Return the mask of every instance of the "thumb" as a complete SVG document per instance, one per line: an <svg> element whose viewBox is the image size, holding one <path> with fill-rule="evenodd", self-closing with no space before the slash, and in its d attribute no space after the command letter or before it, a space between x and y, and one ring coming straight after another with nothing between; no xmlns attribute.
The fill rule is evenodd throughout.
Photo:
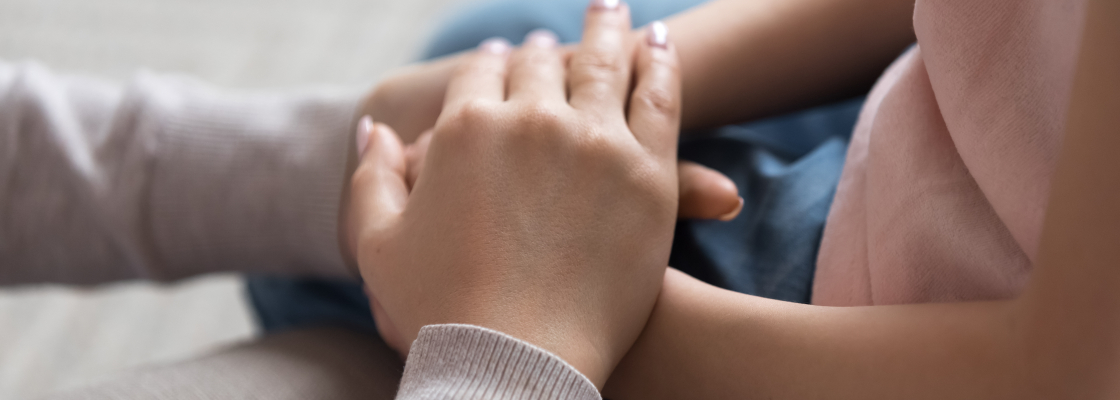
<svg viewBox="0 0 1120 400"><path fill-rule="evenodd" d="M719 172L696 163L687 161L678 161L678 170L680 199L678 217L684 219L717 219L723 221L729 221L735 218L743 208L744 201L738 194L736 184L730 179Z"/></svg>
<svg viewBox="0 0 1120 400"><path fill-rule="evenodd" d="M360 160L351 182L349 210L350 244L356 255L361 253L359 239L369 234L377 234L395 225L407 202L408 192L405 157L403 146L395 132L385 124L374 123L369 116L364 116L358 123L356 139Z"/></svg>

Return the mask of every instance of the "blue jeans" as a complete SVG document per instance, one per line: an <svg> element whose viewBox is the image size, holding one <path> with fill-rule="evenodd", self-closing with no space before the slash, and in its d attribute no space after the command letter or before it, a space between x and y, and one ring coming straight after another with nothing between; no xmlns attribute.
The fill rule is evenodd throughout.
<svg viewBox="0 0 1120 400"><path fill-rule="evenodd" d="M823 227L842 168L848 139L864 99L856 99L741 125L726 126L706 132L693 132L680 144L679 157L717 169L735 181L745 202L742 213L731 222L679 220L669 264L715 286L759 296L801 303L810 301L815 262ZM263 329L268 332L313 325L340 324L363 330L375 330L367 299L357 282L321 279L255 276L248 278L248 294ZM586 0L557 0L547 1L497 0L463 9L442 27L425 51L425 58L433 58L471 48L488 37L502 36L517 44L529 31L539 28L550 28L565 42L579 41ZM636 27L700 4L704 0L629 0Z"/></svg>

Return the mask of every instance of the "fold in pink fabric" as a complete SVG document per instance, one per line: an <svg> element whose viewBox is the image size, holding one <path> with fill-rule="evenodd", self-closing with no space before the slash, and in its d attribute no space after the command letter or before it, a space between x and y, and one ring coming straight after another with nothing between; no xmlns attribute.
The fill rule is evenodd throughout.
<svg viewBox="0 0 1120 400"><path fill-rule="evenodd" d="M889 68L868 98L853 135L844 171L825 229L814 286L814 305L849 306L1004 299L1016 296L1025 284L1038 248L1050 184L1062 138L1084 18L1084 0L918 0L913 21L918 43Z"/></svg>

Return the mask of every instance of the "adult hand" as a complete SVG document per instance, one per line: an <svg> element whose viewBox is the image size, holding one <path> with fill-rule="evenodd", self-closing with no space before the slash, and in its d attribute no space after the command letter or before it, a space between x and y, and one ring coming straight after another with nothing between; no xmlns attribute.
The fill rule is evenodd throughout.
<svg viewBox="0 0 1120 400"><path fill-rule="evenodd" d="M679 193L675 158L680 105L679 75L675 50L663 40L657 45L626 41L630 23L626 5L613 9L594 8L589 11L583 42L571 57L566 86L564 61L553 40L539 34L510 58L509 45L491 41L463 61L449 84L442 113L433 132L421 176L409 190L405 151L397 136L386 125L375 125L352 183L352 235L361 271L369 290L376 294L378 324L394 327L398 348L407 348L423 325L460 322L496 329L542 347L562 357L599 386L639 334L656 298L668 259ZM631 94L631 62L636 58L636 83Z"/></svg>
<svg viewBox="0 0 1120 400"><path fill-rule="evenodd" d="M677 161L680 200L679 198L678 219L717 219L723 221L730 221L740 213L744 204L738 193L735 183L718 171L690 161ZM423 168L423 160L426 155L432 131L429 130L419 136L414 143L405 146L407 179L410 189L418 178ZM363 123L367 124L366 131L372 130L372 119L366 118Z"/></svg>
<svg viewBox="0 0 1120 400"><path fill-rule="evenodd" d="M408 66L401 69L380 82L363 101L358 114L393 128L405 144L410 144L416 153L424 154L426 144L417 142L422 133L432 129L443 108L445 92L452 75L462 62L468 58L469 53L460 53L431 61ZM719 172L693 162L679 160L678 167L680 202L678 217L684 219L716 219L727 221L737 216L742 206L735 183ZM420 173L412 165L422 165L422 159L410 164L409 175L414 178ZM632 34L632 38L644 40L644 36ZM576 47L572 45L566 48L566 52L574 51Z"/></svg>
<svg viewBox="0 0 1120 400"><path fill-rule="evenodd" d="M467 57L469 53L461 53L426 62L405 67L386 78L364 98L358 113L366 122L358 121L359 128L369 132L372 128L372 120L393 128L400 139L406 144L408 184L410 188L421 171L428 144L424 137L429 136L443 108L445 91L453 73ZM679 199L678 219L714 219L729 221L738 215L743 205L735 183L718 171L690 161L678 161ZM340 248L347 263L352 269L356 269L355 255L348 238L350 188L348 183L343 189L343 200L340 206ZM353 170L357 162L351 151L348 171ZM571 45L564 49L566 54L574 50L575 46ZM638 38L643 36L631 35Z"/></svg>
<svg viewBox="0 0 1120 400"><path fill-rule="evenodd" d="M453 73L466 58L468 54L456 54L428 62L405 67L385 79L363 100L359 113L365 120L358 122L358 129L368 132L372 129L372 121L377 121L394 129L399 138L406 144L408 182L410 189L422 168L429 141L424 140L425 136L429 136L442 110L447 86ZM678 219L714 219L729 221L735 218L742 209L743 201L739 196L735 183L718 171L690 161L678 161L679 200ZM346 261L351 268L356 269L354 251L348 242L349 223L349 183L343 189L343 200L340 206L340 248ZM348 171L353 170L357 162L351 153ZM566 52L574 51L574 46L568 46Z"/></svg>
<svg viewBox="0 0 1120 400"><path fill-rule="evenodd" d="M467 57L469 53L461 53L426 62L407 66L400 69L381 81L364 99L357 115L370 117L374 120L392 127L404 143L411 144L424 132L433 128L442 110L446 90L453 73Z"/></svg>

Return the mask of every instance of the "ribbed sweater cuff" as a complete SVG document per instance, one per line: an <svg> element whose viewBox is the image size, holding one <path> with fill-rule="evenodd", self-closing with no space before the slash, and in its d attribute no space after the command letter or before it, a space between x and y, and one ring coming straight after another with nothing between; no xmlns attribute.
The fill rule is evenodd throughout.
<svg viewBox="0 0 1120 400"><path fill-rule="evenodd" d="M420 332L410 351L398 395L398 399L601 399L595 387L584 375L555 355L543 349L500 332L472 325L447 324L425 326Z"/></svg>

